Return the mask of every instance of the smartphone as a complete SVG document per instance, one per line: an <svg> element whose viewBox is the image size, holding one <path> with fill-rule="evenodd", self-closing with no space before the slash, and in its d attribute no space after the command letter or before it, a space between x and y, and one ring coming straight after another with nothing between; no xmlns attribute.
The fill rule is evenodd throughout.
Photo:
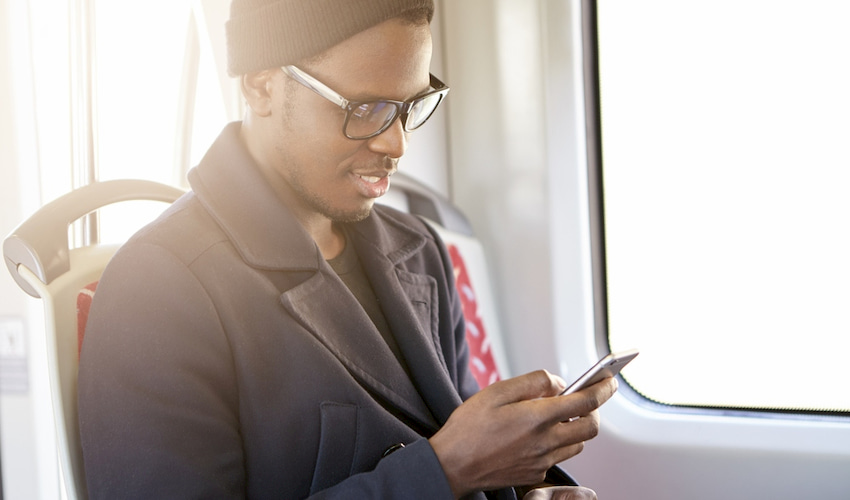
<svg viewBox="0 0 850 500"><path fill-rule="evenodd" d="M615 376L627 364L636 357L640 353L635 349L628 350L609 354L601 359L592 367L561 393L561 395L567 395L590 386L606 378Z"/></svg>

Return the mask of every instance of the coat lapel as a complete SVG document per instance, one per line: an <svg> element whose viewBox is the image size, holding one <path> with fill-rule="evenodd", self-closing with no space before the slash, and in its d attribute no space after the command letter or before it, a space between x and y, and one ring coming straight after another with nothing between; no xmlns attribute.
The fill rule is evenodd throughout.
<svg viewBox="0 0 850 500"><path fill-rule="evenodd" d="M321 270L299 285L281 294L281 304L343 364L352 376L371 393L415 421L420 428L436 429L436 422L411 381L367 314L347 288L328 266L322 266ZM333 304L333 314L329 313L328 304Z"/></svg>
<svg viewBox="0 0 850 500"><path fill-rule="evenodd" d="M190 172L189 180L200 201L219 223L247 264L268 272L279 287L281 305L331 352L368 391L427 430L436 431L461 402L443 359L438 333L436 283L433 277L407 272L401 264L425 246L425 236L388 217L374 213L363 222L351 225L354 245L411 373L409 378L359 303L322 257L316 245L272 190L239 139L239 122L227 126L197 167Z"/></svg>
<svg viewBox="0 0 850 500"><path fill-rule="evenodd" d="M437 283L433 277L407 271L401 264L421 250L427 240L421 233L414 231L387 217L382 218L383 225L377 223L378 214L373 211L372 217L357 225L354 242L365 271L382 306L384 314L410 370L410 375L417 390L438 422L442 425L462 401L450 376L439 338Z"/></svg>

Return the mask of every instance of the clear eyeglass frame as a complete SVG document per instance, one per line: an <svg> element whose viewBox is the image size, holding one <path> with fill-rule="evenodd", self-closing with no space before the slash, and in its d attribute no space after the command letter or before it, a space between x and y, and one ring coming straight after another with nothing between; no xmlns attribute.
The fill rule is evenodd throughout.
<svg viewBox="0 0 850 500"><path fill-rule="evenodd" d="M450 88L432 74L429 73L431 90L408 101L400 101L383 99L367 101L350 101L314 77L294 65L280 67L286 75L346 111L342 130L345 137L355 140L364 140L379 135L389 128L396 119L401 117L404 131L411 132L422 126L433 114L448 92Z"/></svg>

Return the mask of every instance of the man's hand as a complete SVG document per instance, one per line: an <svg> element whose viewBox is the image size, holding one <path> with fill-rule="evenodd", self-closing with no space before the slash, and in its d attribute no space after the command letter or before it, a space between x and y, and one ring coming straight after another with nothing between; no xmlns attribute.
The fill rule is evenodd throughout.
<svg viewBox="0 0 850 500"><path fill-rule="evenodd" d="M569 487L563 486L561 487L551 487L535 489L527 493L522 500L597 500L597 496L593 490L582 487Z"/></svg>
<svg viewBox="0 0 850 500"><path fill-rule="evenodd" d="M429 440L445 472L453 492L457 498L473 491L497 489L502 487L535 484L541 482L550 467L580 453L584 442L596 436L599 429L599 416L596 410L613 395L617 387L617 381L610 378L570 395L555 397L567 386L561 378L542 370L493 384L472 397L454 411L444 426Z"/></svg>

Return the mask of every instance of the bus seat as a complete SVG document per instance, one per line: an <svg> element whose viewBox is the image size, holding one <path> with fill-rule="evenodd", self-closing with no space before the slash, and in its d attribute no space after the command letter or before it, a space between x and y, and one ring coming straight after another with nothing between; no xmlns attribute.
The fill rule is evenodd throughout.
<svg viewBox="0 0 850 500"><path fill-rule="evenodd" d="M73 191L45 205L10 233L3 242L3 255L8 269L19 286L31 296L42 299L44 308L48 375L58 448L58 457L67 499L86 499L87 495L78 428L77 405L77 374L79 354L79 337L78 322L85 319L77 314L78 300L88 294L89 304L94 284L99 278L103 269L119 245L97 244L81 248L71 249L68 241L69 227L74 221L97 209L113 203L134 200L151 200L171 203L184 193L178 188L144 180L116 180L95 183ZM88 305L83 303L84 312L87 316Z"/></svg>
<svg viewBox="0 0 850 500"><path fill-rule="evenodd" d="M500 379L510 377L505 351L496 311L496 304L490 283L484 249L480 241L475 238L469 221L459 209L446 198L424 184L400 172L393 175L391 188L381 202L420 217L432 226L446 244L453 263L457 286L466 323L466 337L470 352L470 368L480 387L485 387Z"/></svg>

